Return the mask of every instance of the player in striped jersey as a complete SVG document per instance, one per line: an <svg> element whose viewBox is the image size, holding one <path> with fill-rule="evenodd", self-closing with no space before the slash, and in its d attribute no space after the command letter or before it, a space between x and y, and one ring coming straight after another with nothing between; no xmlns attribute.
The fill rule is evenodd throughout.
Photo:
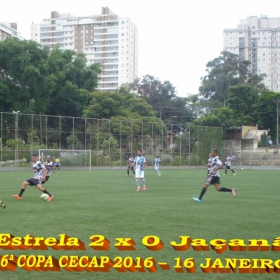
<svg viewBox="0 0 280 280"><path fill-rule="evenodd" d="M46 180L47 172L48 172L44 165L39 161L37 160L37 156L38 155L34 154L32 156L32 165L34 173L34 174L33 178L28 179L23 182L21 188L19 195L13 195L13 197L19 200L20 200L27 186L27 185L34 186L35 186L40 190L45 193L49 195L49 197L48 201L50 201L54 198L46 189L41 186L42 181L44 181Z"/></svg>
<svg viewBox="0 0 280 280"><path fill-rule="evenodd" d="M218 156L217 151L218 150L212 150L211 154L212 158L211 164L210 171L207 178L203 188L200 194L199 198L193 197L193 201L194 200L199 203L200 201L201 203L202 198L206 191L208 186L211 185L215 185L217 191L226 192L231 192L234 197L236 197L236 189L234 188L231 189L222 187L220 185L220 180L219 169L223 169L223 165Z"/></svg>
<svg viewBox="0 0 280 280"><path fill-rule="evenodd" d="M208 167L208 171L207 174L209 174L211 167L211 163L213 158L212 157L210 152L208 160L208 164L206 166Z"/></svg>
<svg viewBox="0 0 280 280"><path fill-rule="evenodd" d="M135 172L135 177L136 181L137 189L136 191L140 192L140 188L139 179L142 179L142 184L143 190L146 190L146 188L144 174L144 169L146 166L146 160L144 156L142 154L142 150L138 150L138 154L135 158L134 160Z"/></svg>
<svg viewBox="0 0 280 280"><path fill-rule="evenodd" d="M226 160L225 165L226 163L225 173L222 175L226 175L227 174L227 170L229 170L233 172L235 177L236 173L232 168L231 165L232 165L232 161L234 161L234 158L229 156L228 154Z"/></svg>
<svg viewBox="0 0 280 280"><path fill-rule="evenodd" d="M157 154L154 162L154 167L157 174L157 177L160 177L161 175L160 171L159 170L159 166L161 161L159 157L158 156Z"/></svg>
<svg viewBox="0 0 280 280"><path fill-rule="evenodd" d="M54 164L51 160L51 157L49 156L47 156L47 161L43 163L45 167L47 170L46 180L42 182L42 184L46 183L49 180L52 170L55 174L55 169Z"/></svg>
<svg viewBox="0 0 280 280"><path fill-rule="evenodd" d="M128 161L128 165L127 172L126 176L129 177L129 173L130 169L135 175L134 168L134 159L130 154Z"/></svg>

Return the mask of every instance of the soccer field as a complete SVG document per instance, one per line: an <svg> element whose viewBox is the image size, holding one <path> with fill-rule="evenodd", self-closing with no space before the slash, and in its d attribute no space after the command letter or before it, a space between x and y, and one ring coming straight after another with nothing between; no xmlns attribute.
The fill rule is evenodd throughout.
<svg viewBox="0 0 280 280"><path fill-rule="evenodd" d="M230 193L217 192L214 186L210 186L200 204L193 201L191 196L198 196L206 177L206 170L162 170L162 176L157 178L154 170L149 169L145 171L147 191L136 192L135 177L125 177L126 169L107 171L57 171L44 186L54 197L53 201L45 202L40 199L41 192L34 187L28 187L20 201L15 200L11 195L18 194L22 181L30 177L33 172L0 172L1 187L0 198L8 207L4 210L0 209L1 225L1 233L9 233L15 236L24 237L28 234L38 237L54 237L58 239L60 234L66 234L71 237L75 237L85 243L86 250L32 250L0 250L0 255L12 254L18 257L23 254L52 256L57 259L64 255L69 256L107 256L113 261L117 256L147 259L152 256L157 263L167 262L171 270L164 270L157 264L157 271L152 273L147 270L143 273L138 271L122 273L113 268L108 273L100 272L69 272L62 268L60 272L28 272L19 267L13 272L0 270L0 279L96 279L253 279L279 279L279 274L238 274L203 273L199 265L205 262L205 258L236 259L280 259L280 252L249 252L233 252L228 249L222 254L216 253L208 243L213 239L243 239L248 246L248 239L266 239L271 245L274 238L280 236L279 215L279 182L280 176L278 171L246 170L237 170L237 177L230 172L225 176L221 176L221 186L237 189L237 199ZM175 251L170 244L171 241L181 242L179 236L189 236L194 239L198 238L205 239L210 247L210 251L194 251L192 247L186 251ZM196 273L188 273L184 268L184 273L178 273L174 268L176 258L195 258ZM106 251L95 250L89 247L91 235L104 235L110 242L110 250ZM164 246L161 250L155 251L148 250L142 243L143 238L150 235L159 237ZM132 238L136 243L134 251L120 251L114 246L117 242L115 238Z"/></svg>

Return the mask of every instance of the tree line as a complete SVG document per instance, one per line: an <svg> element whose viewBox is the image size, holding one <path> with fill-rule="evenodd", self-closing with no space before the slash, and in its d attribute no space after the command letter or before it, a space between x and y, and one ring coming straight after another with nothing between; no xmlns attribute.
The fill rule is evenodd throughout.
<svg viewBox="0 0 280 280"><path fill-rule="evenodd" d="M19 111L23 113L52 115L57 116L70 116L90 118L124 120L134 120L148 122L156 122L168 124L173 123L190 124L206 126L220 126L226 128L244 125L258 125L260 129L269 129L272 135L276 135L276 100L280 98L280 94L266 89L263 83L264 76L252 74L249 69L250 61L240 60L238 56L226 51L221 52L220 56L206 63L206 75L201 78L201 85L197 93L183 98L178 96L175 88L170 81L162 81L151 75L146 75L130 84L121 86L113 93L97 90L98 77L102 70L99 64L87 65L85 54L77 54L71 50L61 50L57 47L52 50L48 48L41 48L39 44L33 41L19 40L15 38L8 38L7 40L0 42L0 112Z"/></svg>

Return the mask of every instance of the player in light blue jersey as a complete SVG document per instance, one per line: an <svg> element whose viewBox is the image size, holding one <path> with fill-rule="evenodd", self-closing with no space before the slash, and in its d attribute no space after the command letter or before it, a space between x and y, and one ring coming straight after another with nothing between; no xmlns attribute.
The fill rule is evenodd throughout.
<svg viewBox="0 0 280 280"><path fill-rule="evenodd" d="M144 156L142 154L142 150L138 150L138 154L134 159L135 173L135 177L136 181L137 189L136 191L140 192L140 186L139 179L142 179L142 189L145 190L146 190L145 180L144 175L144 169L146 166L146 160Z"/></svg>
<svg viewBox="0 0 280 280"><path fill-rule="evenodd" d="M160 177L161 175L160 171L159 170L159 166L161 161L158 155L156 155L156 157L154 161L154 167L157 174L157 177Z"/></svg>

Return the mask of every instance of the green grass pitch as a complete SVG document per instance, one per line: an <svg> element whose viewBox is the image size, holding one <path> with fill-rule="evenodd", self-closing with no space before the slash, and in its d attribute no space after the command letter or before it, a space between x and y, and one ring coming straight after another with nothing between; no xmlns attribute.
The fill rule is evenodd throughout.
<svg viewBox="0 0 280 280"><path fill-rule="evenodd" d="M222 238L228 240L235 238L244 239L247 245L249 239L267 239L271 245L274 238L280 236L279 217L279 187L280 175L278 171L248 170L237 170L237 177L230 172L225 176L221 176L221 186L237 189L237 199L229 193L216 192L214 186L210 186L200 204L193 201L191 196L198 196L206 177L206 170L162 170L162 177L157 178L155 171L150 168L146 170L146 179L147 191L136 192L134 176L125 177L126 170L96 171L60 171L52 175L49 182L44 185L55 197L50 203L40 200L41 192L34 187L28 186L21 201L15 200L11 195L18 194L22 181L30 177L33 172L0 172L1 187L0 198L7 206L5 210L0 209L1 232L23 237L28 235L59 238L59 233L78 238L86 244L87 251L56 251L51 248L46 251L22 250L6 251L0 249L0 255L11 254L18 256L22 254L53 256L57 258L63 255L109 256L112 260L117 256L126 256L147 258L152 256L158 262L168 262L171 269L162 271L159 265L155 273L126 272L121 274L113 269L109 273L69 272L63 269L59 272L28 272L20 268L13 272L0 271L0 280L29 279L155 279L279 279L279 274L225 274L203 273L199 265L206 258L237 258L260 259L267 258L275 260L280 258L280 252L232 252L228 250L221 255L212 250L203 253L195 251L191 248L187 251L175 251L170 244L171 240L179 242L179 236L188 235L192 238L205 238L208 244L211 239ZM197 269L194 274L176 272L174 267L177 256L183 259L194 257ZM95 251L89 247L90 235L102 234L111 242L109 251ZM155 234L162 240L164 247L159 251L150 251L142 243L142 237ZM131 237L136 243L136 251L119 251L114 245L118 237Z"/></svg>

